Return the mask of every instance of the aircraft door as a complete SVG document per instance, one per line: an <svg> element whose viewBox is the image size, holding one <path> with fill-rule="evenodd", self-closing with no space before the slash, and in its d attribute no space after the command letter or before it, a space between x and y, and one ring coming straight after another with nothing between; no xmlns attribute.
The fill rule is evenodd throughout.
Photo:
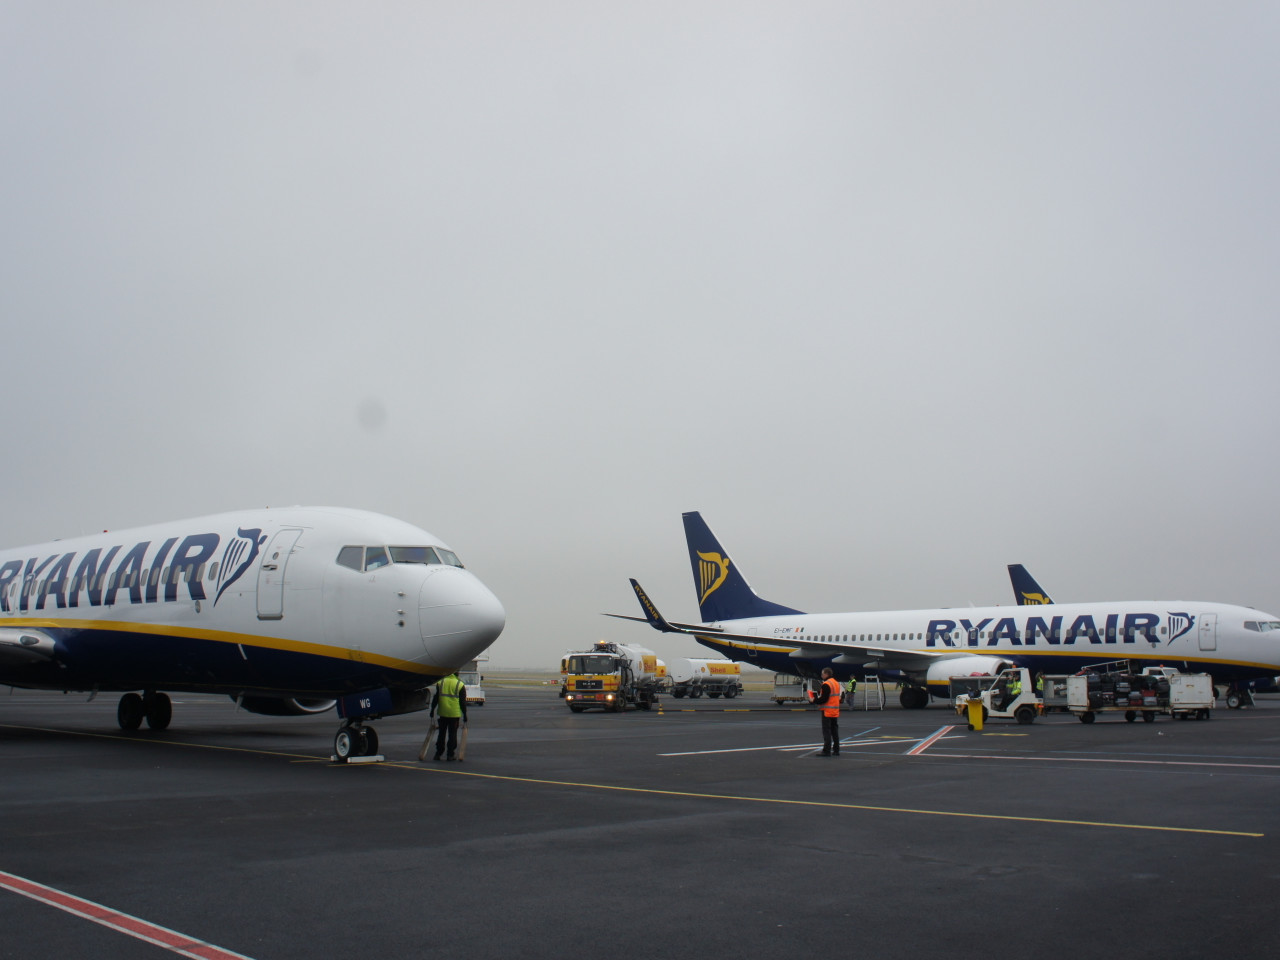
<svg viewBox="0 0 1280 960"><path fill-rule="evenodd" d="M257 610L259 620L283 619L283 596L287 562L294 546L303 531L299 529L282 529L275 534L265 551L259 569L257 587Z"/></svg>
<svg viewBox="0 0 1280 960"><path fill-rule="evenodd" d="M1202 614L1199 619L1199 649L1203 651L1216 651L1217 614Z"/></svg>

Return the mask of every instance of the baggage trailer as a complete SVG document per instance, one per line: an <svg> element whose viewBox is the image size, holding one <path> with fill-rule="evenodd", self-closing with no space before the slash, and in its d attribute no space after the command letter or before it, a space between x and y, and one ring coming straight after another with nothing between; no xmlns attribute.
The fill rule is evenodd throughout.
<svg viewBox="0 0 1280 960"><path fill-rule="evenodd" d="M789 674L775 674L772 694L770 699L780 706L787 702L806 702L807 681L803 678Z"/></svg>
<svg viewBox="0 0 1280 960"><path fill-rule="evenodd" d="M1067 709L1085 723L1093 723L1099 713L1122 713L1127 722L1134 722L1140 715L1144 722L1153 722L1158 714L1166 714L1178 719L1209 719L1214 703L1212 680L1208 674L1184 674L1170 667L1148 667L1139 672L1133 670L1129 662L1122 661L1088 668L1079 674L1067 678Z"/></svg>

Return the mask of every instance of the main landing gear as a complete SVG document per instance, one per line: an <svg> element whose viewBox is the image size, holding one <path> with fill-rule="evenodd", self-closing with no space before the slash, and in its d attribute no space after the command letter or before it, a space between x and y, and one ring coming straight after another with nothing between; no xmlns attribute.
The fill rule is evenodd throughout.
<svg viewBox="0 0 1280 960"><path fill-rule="evenodd" d="M167 694L148 691L141 695L134 692L126 693L119 702L117 713L118 724L123 731L137 731L145 718L150 729L159 731L168 728L172 717L172 703Z"/></svg>
<svg viewBox="0 0 1280 960"><path fill-rule="evenodd" d="M930 699L930 695L927 689L916 686L904 686L900 693L900 706L905 709L922 709L928 706Z"/></svg>
<svg viewBox="0 0 1280 960"><path fill-rule="evenodd" d="M344 722L335 736L334 745L334 757L339 762L347 762L353 758L375 756L378 752L378 736L373 727L364 726L360 721Z"/></svg>

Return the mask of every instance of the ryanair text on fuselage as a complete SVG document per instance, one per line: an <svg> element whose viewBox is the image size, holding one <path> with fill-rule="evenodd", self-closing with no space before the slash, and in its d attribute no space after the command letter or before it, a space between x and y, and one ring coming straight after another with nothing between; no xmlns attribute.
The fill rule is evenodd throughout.
<svg viewBox="0 0 1280 960"><path fill-rule="evenodd" d="M90 606L113 606L121 590L127 592L128 602L135 604L177 601L181 583L193 602L207 599L203 581L206 566L215 555L222 540L217 533L198 533L180 538L171 536L154 548L150 540L141 541L126 549L124 544L75 552L9 560L0 566L0 613L46 610L51 603L58 608L77 608L83 595ZM210 579L218 578L215 600L251 566L265 537L256 529L239 529L223 554L221 572L214 566L210 568ZM11 595L15 579L22 583L16 599Z"/></svg>

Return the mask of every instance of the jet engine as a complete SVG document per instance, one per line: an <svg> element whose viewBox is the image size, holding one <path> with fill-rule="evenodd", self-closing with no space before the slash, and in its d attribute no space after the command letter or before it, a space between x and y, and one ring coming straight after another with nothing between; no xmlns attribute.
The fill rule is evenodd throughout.
<svg viewBox="0 0 1280 960"><path fill-rule="evenodd" d="M246 696L242 698L236 698L243 709L252 713L271 716L295 716L310 715L322 713L334 707L336 700L321 700L256 696Z"/></svg>
<svg viewBox="0 0 1280 960"><path fill-rule="evenodd" d="M1008 659L994 656L963 655L932 662L927 671L926 684L946 686L951 678L978 675L994 675L1004 668L1012 665Z"/></svg>

